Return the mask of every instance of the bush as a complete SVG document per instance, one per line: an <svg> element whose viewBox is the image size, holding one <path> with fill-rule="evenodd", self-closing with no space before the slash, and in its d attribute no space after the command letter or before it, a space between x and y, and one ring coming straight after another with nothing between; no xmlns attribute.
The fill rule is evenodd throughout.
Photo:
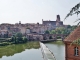
<svg viewBox="0 0 80 60"><path fill-rule="evenodd" d="M58 36L57 35L57 39L60 39L62 37Z"/></svg>
<svg viewBox="0 0 80 60"><path fill-rule="evenodd" d="M25 37L23 37L23 42L27 42L27 38Z"/></svg>
<svg viewBox="0 0 80 60"><path fill-rule="evenodd" d="M50 36L49 39L52 39L52 36Z"/></svg>

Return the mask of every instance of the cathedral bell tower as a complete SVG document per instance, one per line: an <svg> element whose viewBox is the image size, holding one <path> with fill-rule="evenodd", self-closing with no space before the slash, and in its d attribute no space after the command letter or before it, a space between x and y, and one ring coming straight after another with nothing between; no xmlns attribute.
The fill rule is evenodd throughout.
<svg viewBox="0 0 80 60"><path fill-rule="evenodd" d="M56 22L56 26L60 26L60 15L57 15Z"/></svg>

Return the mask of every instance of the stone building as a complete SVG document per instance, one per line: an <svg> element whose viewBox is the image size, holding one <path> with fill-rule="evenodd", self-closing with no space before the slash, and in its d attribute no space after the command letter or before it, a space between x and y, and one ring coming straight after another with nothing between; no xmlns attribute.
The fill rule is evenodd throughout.
<svg viewBox="0 0 80 60"><path fill-rule="evenodd" d="M71 44L72 42L80 38L80 26L78 27L65 39L64 38L65 48L65 60L80 60L80 45L75 44ZM79 41L78 40L78 42L79 42Z"/></svg>
<svg viewBox="0 0 80 60"><path fill-rule="evenodd" d="M30 35L30 33L26 35L27 39L30 40L37 40L38 41L43 40L43 36L39 34L35 33L31 33Z"/></svg>
<svg viewBox="0 0 80 60"><path fill-rule="evenodd" d="M0 38L8 38L8 31L6 30L0 30Z"/></svg>
<svg viewBox="0 0 80 60"><path fill-rule="evenodd" d="M60 15L57 15L56 20L57 21L49 21L51 20L47 21L43 21L43 18L42 20L42 24L45 25L50 25L54 27L51 27L55 29L57 27L63 26L63 23L60 19Z"/></svg>

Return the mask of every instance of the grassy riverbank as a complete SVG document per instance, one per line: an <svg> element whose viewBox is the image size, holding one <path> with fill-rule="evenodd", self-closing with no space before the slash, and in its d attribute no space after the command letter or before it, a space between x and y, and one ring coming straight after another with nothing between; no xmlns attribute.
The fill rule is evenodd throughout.
<svg viewBox="0 0 80 60"><path fill-rule="evenodd" d="M11 56L15 54L15 53L19 53L25 50L26 49L38 49L40 47L39 42L26 42L28 43L20 44L15 44L4 46L0 46L0 58L3 56Z"/></svg>
<svg viewBox="0 0 80 60"><path fill-rule="evenodd" d="M27 42L27 38L25 37L13 37L9 38L0 38L0 46L4 46L14 44L19 44L26 43Z"/></svg>

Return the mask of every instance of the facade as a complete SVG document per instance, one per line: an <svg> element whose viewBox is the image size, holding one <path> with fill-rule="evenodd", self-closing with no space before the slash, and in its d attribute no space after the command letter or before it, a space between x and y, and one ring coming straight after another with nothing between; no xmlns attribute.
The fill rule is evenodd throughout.
<svg viewBox="0 0 80 60"><path fill-rule="evenodd" d="M60 27L64 26L62 21L60 21L60 15L57 15L57 17L56 21L43 21L42 19L42 24L36 23L37 24L33 23L28 23L22 24L20 20L19 23L11 24L6 23L0 24L0 31L5 30L7 30L9 33L9 37L10 37L15 34L20 32L21 33L24 35L31 33L44 34L46 30L52 30L56 28L57 27L58 27L62 26Z"/></svg>
<svg viewBox="0 0 80 60"><path fill-rule="evenodd" d="M31 34L33 33L29 34L26 35L26 36L28 40L39 40L37 41L43 40L43 36L35 33Z"/></svg>
<svg viewBox="0 0 80 60"><path fill-rule="evenodd" d="M57 21L49 21L51 20L47 21L43 21L43 18L42 20L42 24L45 25L49 25L53 26L54 30L56 27L63 26L63 23L60 19L60 15L57 15L56 20Z"/></svg>
<svg viewBox="0 0 80 60"><path fill-rule="evenodd" d="M6 30L0 30L0 38L8 38L8 31Z"/></svg>
<svg viewBox="0 0 80 60"><path fill-rule="evenodd" d="M79 39L80 39L80 26L78 27L65 39L64 38L65 48L65 60L80 60L80 45L72 44L71 43L76 40ZM79 41L78 40L78 42L79 42Z"/></svg>

